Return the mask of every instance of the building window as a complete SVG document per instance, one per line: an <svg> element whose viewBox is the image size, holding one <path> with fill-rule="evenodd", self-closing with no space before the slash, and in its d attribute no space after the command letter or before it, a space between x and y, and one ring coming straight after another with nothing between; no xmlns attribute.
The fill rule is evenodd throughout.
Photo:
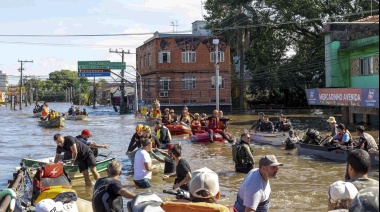
<svg viewBox="0 0 380 212"><path fill-rule="evenodd" d="M158 56L159 60L159 63L170 63L170 51L160 51Z"/></svg>
<svg viewBox="0 0 380 212"><path fill-rule="evenodd" d="M163 77L161 78L160 79L160 90L170 90L170 85L171 79L168 77Z"/></svg>
<svg viewBox="0 0 380 212"><path fill-rule="evenodd" d="M224 62L224 53L223 51L219 51L218 53L219 57L219 62ZM216 56L215 58L216 53L215 52L211 52L210 55L210 60L211 62L215 62Z"/></svg>
<svg viewBox="0 0 380 212"><path fill-rule="evenodd" d="M185 90L194 90L196 86L196 77L182 77L182 89Z"/></svg>
<svg viewBox="0 0 380 212"><path fill-rule="evenodd" d="M225 87L225 78L221 76L219 76L219 87L220 89L224 89ZM215 83L216 85L216 76L212 76L211 81L212 81L212 85L211 88L214 89L216 88Z"/></svg>
<svg viewBox="0 0 380 212"><path fill-rule="evenodd" d="M144 62L143 57L140 57L140 64L141 68L144 68Z"/></svg>
<svg viewBox="0 0 380 212"><path fill-rule="evenodd" d="M144 55L144 67L147 67L148 65L147 55Z"/></svg>
<svg viewBox="0 0 380 212"><path fill-rule="evenodd" d="M196 61L196 52L194 51L184 51L186 52L182 52L182 63L195 63Z"/></svg>
<svg viewBox="0 0 380 212"><path fill-rule="evenodd" d="M360 61L360 74L363 75L372 75L373 73L373 57L369 57L365 58L361 58Z"/></svg>
<svg viewBox="0 0 380 212"><path fill-rule="evenodd" d="M148 66L152 65L151 64L151 60L152 62L151 58L151 54L149 52L148 57Z"/></svg>

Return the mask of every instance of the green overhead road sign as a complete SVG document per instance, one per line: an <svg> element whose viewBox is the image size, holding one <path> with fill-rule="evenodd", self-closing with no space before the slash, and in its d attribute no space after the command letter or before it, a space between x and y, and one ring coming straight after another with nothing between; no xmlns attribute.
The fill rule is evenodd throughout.
<svg viewBox="0 0 380 212"><path fill-rule="evenodd" d="M78 70L81 69L109 69L109 67L110 61L78 61Z"/></svg>
<svg viewBox="0 0 380 212"><path fill-rule="evenodd" d="M124 62L110 62L109 65L109 69L122 69L120 70L126 69L126 63Z"/></svg>

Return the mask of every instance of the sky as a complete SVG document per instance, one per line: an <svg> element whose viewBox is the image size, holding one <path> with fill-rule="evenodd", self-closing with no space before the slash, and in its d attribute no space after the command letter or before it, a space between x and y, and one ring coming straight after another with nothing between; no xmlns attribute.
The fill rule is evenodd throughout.
<svg viewBox="0 0 380 212"><path fill-rule="evenodd" d="M132 53L136 53L136 48L152 37L154 32L173 32L171 22L178 23L177 31L191 31L191 23L197 20L202 20L202 5L201 0L1 0L0 9L0 70L9 76L9 84L17 84L20 76L19 68L21 64L18 60L33 60L33 63L24 63L24 69L23 74L27 76L36 76L45 80L50 72L66 69L77 71L77 61L83 61L108 60L114 62L121 62L121 55L112 53L108 50L121 48ZM150 33L146 35L136 35L105 37L54 37L20 36L14 35L77 35L90 34L94 35L105 34L127 34L130 33ZM127 65L136 66L135 54L127 54L124 59ZM127 72L134 75L135 71L131 68L126 68ZM113 79L109 77L108 81Z"/></svg>

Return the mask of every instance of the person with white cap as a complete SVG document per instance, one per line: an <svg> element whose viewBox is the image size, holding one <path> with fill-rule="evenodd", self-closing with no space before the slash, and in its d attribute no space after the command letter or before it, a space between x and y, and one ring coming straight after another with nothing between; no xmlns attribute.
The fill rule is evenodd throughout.
<svg viewBox="0 0 380 212"><path fill-rule="evenodd" d="M186 202L182 200L179 201L165 202L161 205L162 209L168 212L175 212L179 211L183 212L202 211L212 211L229 212L230 210L228 207L214 203L220 198L219 181L218 174L206 167L193 171L191 180L189 183L189 189L191 202Z"/></svg>
<svg viewBox="0 0 380 212"><path fill-rule="evenodd" d="M328 209L329 211L333 210L344 209L349 209L352 200L354 199L358 192L357 188L351 183L342 181L337 181L330 185L329 191L328 194L329 199L328 200Z"/></svg>
<svg viewBox="0 0 380 212"><path fill-rule="evenodd" d="M235 201L234 208L239 212L245 212L254 211L265 212L269 211L270 199L271 188L269 183L269 179L273 178L277 178L278 166L283 166L283 164L278 162L274 155L266 155L260 159L259 164L259 168L254 169L249 172L244 179L241 185L237 195L237 200Z"/></svg>
<svg viewBox="0 0 380 212"><path fill-rule="evenodd" d="M35 212L49 212L53 211L55 212L72 211L79 211L77 210L64 210L63 203L59 201L56 202L52 199L43 199L35 205Z"/></svg>

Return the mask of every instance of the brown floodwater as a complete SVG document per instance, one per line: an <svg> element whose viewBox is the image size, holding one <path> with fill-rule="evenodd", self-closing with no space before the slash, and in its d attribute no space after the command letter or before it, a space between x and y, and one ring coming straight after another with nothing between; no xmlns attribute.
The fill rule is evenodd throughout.
<svg viewBox="0 0 380 212"><path fill-rule="evenodd" d="M162 189L171 189L174 178L162 182L163 170L163 165L153 172L152 189L136 189L133 182L133 176L130 170L130 163L125 153L137 123L143 123L144 119L136 119L131 115L125 115L121 116L113 112L111 107L101 107L94 109L86 107L90 113L89 119L85 121L67 121L64 129L47 129L37 126L37 119L30 118L32 107L25 108L21 111L11 111L5 107L0 107L0 112L2 119L0 123L1 134L0 139L0 188L4 188L22 157L30 155L34 158L53 156L55 152L55 144L52 138L55 133L76 136L85 128L90 129L93 135L93 140L102 144L110 144L109 150L100 149L102 153L106 154L110 153L123 164L123 174L120 179L125 187L135 193L152 191L165 200L175 199L175 197L163 193ZM272 190L270 211L327 211L327 192L331 183L344 179L345 169L345 163L335 162L309 156L298 156L296 150L286 151L281 147L252 143L256 164L258 164L259 158L268 154L274 154L280 162L284 163L278 173L278 178L270 180ZM231 150L231 144L225 143L191 143L186 136L173 136L174 142L182 145L184 159L188 161L192 170L204 167L210 168L218 174L221 193L221 197L218 203L225 205L233 205L237 192L245 174L235 173ZM314 128L325 134L329 131L327 120L330 114L286 114L293 124L296 130L299 130L301 135L308 128ZM232 119L228 130L233 136L239 138L245 129L249 129L259 117L255 115L226 115ZM91 201L93 187L86 187L82 180L76 180L73 185L80 197ZM52 103L49 108L64 112L69 108L71 104L63 103ZM373 127L369 133L376 138L380 135L377 127ZM369 175L378 180L379 176L378 171L374 169ZM274 115L270 116L272 121L277 120ZM349 126L353 133L355 126ZM105 177L105 172L100 174Z"/></svg>

